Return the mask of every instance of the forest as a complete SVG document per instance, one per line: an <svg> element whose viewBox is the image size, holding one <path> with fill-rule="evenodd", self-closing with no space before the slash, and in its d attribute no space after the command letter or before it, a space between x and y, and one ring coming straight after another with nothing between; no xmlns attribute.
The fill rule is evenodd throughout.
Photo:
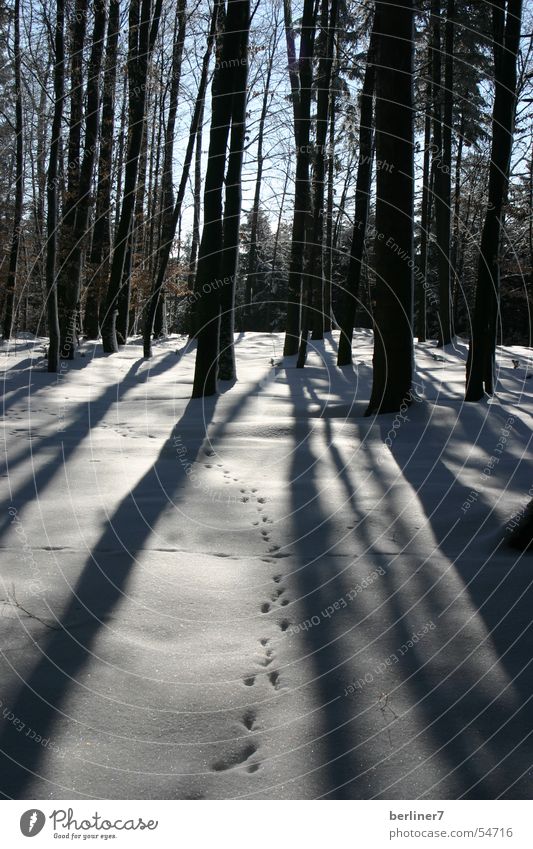
<svg viewBox="0 0 533 849"><path fill-rule="evenodd" d="M533 696L530 558L533 547L532 407L533 201L533 4L514 0L0 0L0 309L5 501L0 530L0 793L6 798L210 799L531 798L528 702Z"/></svg>

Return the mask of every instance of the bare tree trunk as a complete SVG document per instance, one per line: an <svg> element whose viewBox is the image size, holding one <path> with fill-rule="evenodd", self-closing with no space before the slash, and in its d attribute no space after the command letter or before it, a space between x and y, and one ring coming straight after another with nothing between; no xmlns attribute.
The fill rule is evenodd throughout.
<svg viewBox="0 0 533 849"><path fill-rule="evenodd" d="M190 126L187 147L184 160L180 182L173 211L169 236L160 254L157 275L153 281L152 288L143 335L143 356L149 359L152 355L151 341L154 321L160 295L163 285L172 245L177 225L180 218L195 144L204 114L204 103L208 80L209 62L214 42L223 0L216 0L212 14L206 50L203 58L201 76L193 114Z"/></svg>
<svg viewBox="0 0 533 849"><path fill-rule="evenodd" d="M228 165L225 182L226 186L223 231L223 250L221 268L220 306L221 312L218 363L218 377L222 380L232 380L236 377L234 346L234 308L236 277L238 268L240 223L242 200L242 168L245 142L248 63L249 20L250 14L249 1L242 12L239 51L240 64L235 74L231 121L231 132Z"/></svg>
<svg viewBox="0 0 533 849"><path fill-rule="evenodd" d="M419 343L427 340L427 296L426 292L429 233L431 225L432 193L432 175L430 154L432 86L431 77L428 77L426 88L426 107L424 129L424 148L421 209L420 244L420 274L417 288L418 296L417 333Z"/></svg>
<svg viewBox="0 0 533 849"><path fill-rule="evenodd" d="M375 82L375 61L376 39L378 30L376 16L374 16L361 95L359 138L359 157L355 201L355 214L348 271L346 277L339 322L340 332L337 366L342 366L352 364L352 339L360 288L361 273L370 201L374 135L373 120L373 102Z"/></svg>
<svg viewBox="0 0 533 849"><path fill-rule="evenodd" d="M202 295L197 304L198 338L193 389L193 398L214 395L216 391L219 345L219 324L221 268L224 245L222 206L222 187L224 183L227 144L233 109L233 100L235 92L236 68L240 68L242 46L242 31L249 29L249 0L228 0L220 59L216 67L212 87L212 113L210 133L209 155L204 190L204 225L199 251L196 286Z"/></svg>
<svg viewBox="0 0 533 849"><path fill-rule="evenodd" d="M500 247L504 201L507 194L515 115L517 71L517 56L519 47L522 6L521 0L498 0L493 4L495 71L495 97L493 109L491 159L489 173L488 202L481 240L475 306L467 367L465 401L479 401L486 391L490 395L494 392L494 369L500 282L499 251Z"/></svg>
<svg viewBox="0 0 533 849"><path fill-rule="evenodd" d="M444 45L445 59L444 86L442 81L441 42L441 0L433 0L432 6L433 26L433 94L435 106L434 117L434 143L433 164L436 224L437 260L439 287L439 333L438 344L442 346L451 343L451 264L450 260L451 232L451 131L453 96L453 82L454 0L448 0Z"/></svg>
<svg viewBox="0 0 533 849"><path fill-rule="evenodd" d="M11 338L13 322L13 315L14 297L19 254L23 205L24 179L23 167L24 162L22 101L21 74L20 35L20 0L15 0L14 9L14 64L15 86L15 116L16 148L15 159L16 163L15 182L15 200L13 218L13 226L11 243L8 275L7 279L5 311L3 329L3 336L6 340Z"/></svg>
<svg viewBox="0 0 533 849"><path fill-rule="evenodd" d="M383 0L376 5L379 22L378 55L376 70L376 159L387 166L377 168L375 265L376 277L374 320L373 387L367 414L395 412L410 401L413 360L412 316L413 306L413 235L414 153L413 108L414 0L405 0L400 6L392 0Z"/></svg>
<svg viewBox="0 0 533 849"><path fill-rule="evenodd" d="M172 166L174 146L174 140L182 60L186 29L186 0L178 0L176 25L177 33L174 38L174 47L172 59L172 73L169 97L169 108L165 132L162 183L162 204L161 241L159 249L157 267L169 242L171 247L174 239L175 229L173 223L174 192L172 178ZM164 300L163 287L159 293L158 304L160 314L163 308L163 303L159 304L159 301ZM161 334L162 328L161 326L156 336Z"/></svg>
<svg viewBox="0 0 533 849"><path fill-rule="evenodd" d="M313 59L316 20L313 0L305 0L302 20L299 61L295 58L294 37L290 0L284 0L285 24L289 73L293 104L296 157L295 192L287 304L287 319L284 352L284 356L295 355L298 351L300 324L300 310L302 279L302 271L305 251L306 229L311 209L309 164L310 166L310 116L312 93Z"/></svg>
<svg viewBox="0 0 533 849"><path fill-rule="evenodd" d="M322 0L320 28L323 33L323 50L319 61L316 129L316 146L313 203L313 231L312 240L309 250L309 273L308 278L309 288L312 294L313 311L311 322L313 330L312 338L318 340L323 339L324 333L324 210L326 159L329 113L331 106L331 86L338 8L338 0L331 0L331 9L328 0Z"/></svg>
<svg viewBox="0 0 533 849"><path fill-rule="evenodd" d="M92 276L88 291L85 315L85 331L88 339L97 339L99 332L99 311L105 283L109 273L111 188L111 177L113 149L117 54L120 20L120 0L110 0L106 46L105 70L103 83L101 128L96 199L96 209L90 260Z"/></svg>
<svg viewBox="0 0 533 849"><path fill-rule="evenodd" d="M200 235L201 196L202 178L201 169L202 157L203 117L203 106L196 135L195 146L194 192L193 205L193 222L192 237L189 260L188 279L188 288L192 291L194 287L194 283L196 272L196 266ZM190 331L192 332L193 323L192 321Z"/></svg>
<svg viewBox="0 0 533 849"><path fill-rule="evenodd" d="M84 153L78 181L78 191L75 204L72 211L73 217L66 230L64 243L65 257L61 273L62 295L62 309L60 317L62 356L73 360L74 355L81 283L81 275L84 241L87 231L91 191L99 128L100 73L106 20L106 0L94 0L94 25L88 71Z"/></svg>
<svg viewBox="0 0 533 849"><path fill-rule="evenodd" d="M131 0L129 14L129 43L128 66L129 88L129 126L123 197L120 217L114 239L113 252L105 311L102 326L102 339L104 351L109 354L118 351L116 322L121 296L121 289L130 285L129 275L124 279L125 263L135 206L139 157L141 149L144 124L148 67L157 33L161 11L162 0L156 0L152 17L152 0Z"/></svg>
<svg viewBox="0 0 533 849"><path fill-rule="evenodd" d="M46 265L47 311L49 339L48 358L48 372L57 373L59 365L59 350L60 342L58 312L56 270L58 206L58 175L59 153L64 95L64 60L64 0L56 0L56 21L54 39L54 108L47 179L47 242Z"/></svg>
<svg viewBox="0 0 533 849"><path fill-rule="evenodd" d="M88 14L88 0L75 0L71 24L70 45L71 60L70 65L70 108L67 153L67 182L63 205L59 244L60 252L60 265L58 269L57 288L61 343L61 356L72 358L74 347L75 331L70 333L67 301L70 282L68 265L74 244L74 230L76 214L76 204L79 198L79 188L81 168L81 132L83 116L83 56ZM68 334L70 342L66 340Z"/></svg>
<svg viewBox="0 0 533 849"><path fill-rule="evenodd" d="M277 21L270 38L269 45L269 53L267 59L267 71L264 88L259 124L257 148L257 167L254 197L251 216L250 243L248 258L248 266L245 288L243 328L248 330L251 316L251 309L257 262L257 236L259 216L262 178L264 163L263 145L264 141L264 130L268 107L271 96L270 87L274 52L277 41Z"/></svg>

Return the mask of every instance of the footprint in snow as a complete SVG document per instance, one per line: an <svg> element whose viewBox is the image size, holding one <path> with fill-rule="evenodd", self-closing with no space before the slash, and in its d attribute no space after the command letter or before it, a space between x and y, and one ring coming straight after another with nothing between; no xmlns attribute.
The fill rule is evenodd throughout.
<svg viewBox="0 0 533 849"><path fill-rule="evenodd" d="M257 750L257 746L253 743L250 742L238 750L227 755L212 764L212 770L217 772L224 771L237 767L246 762Z"/></svg>
<svg viewBox="0 0 533 849"><path fill-rule="evenodd" d="M279 672L277 671L272 671L268 676L269 681L272 686L273 686L275 690L279 690L280 689L279 678Z"/></svg>
<svg viewBox="0 0 533 849"><path fill-rule="evenodd" d="M256 720L256 712L251 708L246 710L242 718L242 722L248 731L252 731Z"/></svg>

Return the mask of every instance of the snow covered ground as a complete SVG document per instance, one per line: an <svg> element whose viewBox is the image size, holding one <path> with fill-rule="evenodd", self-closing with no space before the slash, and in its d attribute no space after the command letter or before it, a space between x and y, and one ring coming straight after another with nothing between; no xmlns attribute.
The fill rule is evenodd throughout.
<svg viewBox="0 0 533 849"><path fill-rule="evenodd" d="M5 443L0 580L0 791L9 798L83 798L531 798L533 771L533 657L531 559L504 548L505 526L526 505L533 482L531 450L533 367L530 349L499 349L499 394L491 403L463 404L465 346L438 352L430 343L417 347L418 400L400 415L363 418L371 383L372 336L360 330L354 342L354 368L335 367L336 335L313 345L306 370L296 370L294 359L282 360L282 336L250 333L237 338L238 382L213 399L190 401L195 352L178 336L157 345L152 361L143 361L140 343L107 358L92 344L58 376L46 374L40 350L30 339L2 351Z"/></svg>

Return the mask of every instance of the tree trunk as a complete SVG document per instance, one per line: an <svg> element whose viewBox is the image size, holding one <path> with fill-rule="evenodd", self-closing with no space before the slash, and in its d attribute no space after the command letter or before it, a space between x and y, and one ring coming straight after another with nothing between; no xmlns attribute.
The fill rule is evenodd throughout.
<svg viewBox="0 0 533 849"><path fill-rule="evenodd" d="M312 241L309 247L309 269L308 282L312 297L313 310L311 321L313 330L312 338L316 340L323 339L324 333L324 208L326 165L326 153L328 133L329 112L332 107L331 98L331 83L338 9L338 0L331 0L331 8L329 8L329 0L322 0L320 28L323 33L323 51L320 57L317 84L316 146L313 203L313 224Z"/></svg>
<svg viewBox="0 0 533 849"><path fill-rule="evenodd" d="M162 182L162 205L161 238L156 265L156 270L159 263L159 257L164 255L168 242L171 250L176 229L172 227L174 200L174 192L172 176L172 169L175 129L183 52L186 28L186 0L178 0L176 26L177 34L175 34L172 61L172 73L169 97L169 107L165 131ZM160 292L159 296L157 313L161 314L164 306ZM160 333L163 328L164 320L160 323Z"/></svg>
<svg viewBox="0 0 533 849"><path fill-rule="evenodd" d="M266 77L259 123L257 150L257 167L254 197L251 216L250 243L247 274L245 288L243 330L250 329L250 322L252 311L252 303L257 261L257 236L260 206L261 188L264 160L263 148L264 130L270 96L270 83L271 79L274 49L277 41L277 25L270 38L270 49L267 61L267 73Z"/></svg>
<svg viewBox="0 0 533 849"><path fill-rule="evenodd" d="M86 111L84 152L78 182L78 191L73 212L73 218L66 230L64 248L66 253L61 273L62 305L60 319L61 345L61 355L72 360L74 355L80 296L83 244L87 232L91 190L98 137L99 123L100 74L104 35L106 23L106 0L94 0L94 23L91 52L88 68L88 77L86 97L87 102Z"/></svg>
<svg viewBox="0 0 533 849"><path fill-rule="evenodd" d="M448 0L444 42L445 60L444 85L442 80L441 43L441 0L433 0L432 5L433 29L433 45L432 50L433 66L434 126L433 179L434 183L439 301L439 330L438 345L443 346L451 343L451 289L450 285L451 205L451 131L453 96L453 47L454 29L453 24L454 0Z"/></svg>
<svg viewBox="0 0 533 849"><path fill-rule="evenodd" d="M522 6L521 0L498 0L493 4L495 71L495 96L493 108L491 156L489 173L488 204L482 232L479 259L475 306L467 366L465 401L479 401L486 392L491 395L494 390L494 368L500 283L499 254L502 226L503 207L508 187L510 161L514 129L517 71L517 56L519 47Z"/></svg>
<svg viewBox="0 0 533 849"><path fill-rule="evenodd" d="M111 177L113 149L117 52L120 23L120 0L110 0L106 49L105 69L103 85L101 129L96 199L96 209L90 260L92 278L88 291L85 315L85 332L88 339L97 339L99 332L99 312L103 289L109 272L111 187Z"/></svg>
<svg viewBox="0 0 533 849"><path fill-rule="evenodd" d="M203 58L200 81L189 131L188 142L183 165L182 173L166 241L160 253L157 274L153 282L143 334L143 356L149 359L152 355L152 349L151 344L154 321L169 259L173 240L177 225L180 218L195 144L203 120L205 96L208 82L209 62L214 42L223 0L216 0L212 13L210 29L207 41L207 46Z"/></svg>
<svg viewBox="0 0 533 849"><path fill-rule="evenodd" d="M249 16L249 1L242 13L239 51L240 63L235 75L232 108L230 146L227 171L223 229L223 251L221 267L220 310L221 308L218 366L218 377L222 380L232 380L236 377L234 347L234 311L236 276L238 268L240 221L242 202L242 169L245 141L248 64Z"/></svg>
<svg viewBox="0 0 533 849"><path fill-rule="evenodd" d="M424 147L421 210L420 243L420 260L417 291L418 297L417 332L418 342L425 342L427 337L427 282L429 233L431 226L431 218L433 187L430 152L431 130L431 112L432 90L431 78L428 77L426 88L426 107L424 129Z"/></svg>
<svg viewBox="0 0 533 849"><path fill-rule="evenodd" d="M310 213L310 179L309 175L310 153L310 116L312 93L313 59L316 18L316 14L313 0L304 0L301 34L299 62L296 60L290 0L284 0L285 24L290 84L292 93L296 150L295 192L287 302L287 318L284 355L289 356L298 353L300 322L300 306L306 230Z"/></svg>
<svg viewBox="0 0 533 849"><path fill-rule="evenodd" d="M83 56L88 14L88 0L75 0L71 25L70 49L71 55L70 82L70 108L67 153L67 185L63 205L59 244L60 252L60 264L58 270L57 288L61 343L61 356L72 358L74 349L75 330L71 333L69 329L68 290L70 285L69 264L74 247L74 230L76 214L76 204L79 198L79 186L81 167L81 133L83 114Z"/></svg>
<svg viewBox="0 0 533 849"><path fill-rule="evenodd" d="M373 386L367 415L400 411L401 404L408 404L411 397L413 357L412 320L413 300L413 182L414 164L413 101L414 9L413 0L406 0L399 6L392 0L383 0L376 5L379 22L378 55L376 71L376 158L381 164L377 170L375 263L376 279L374 318Z"/></svg>
<svg viewBox="0 0 533 849"><path fill-rule="evenodd" d="M128 64L129 92L129 118L128 139L124 183L124 192L120 216L114 240L113 251L105 311L102 326L102 336L103 348L106 353L118 352L116 321L120 302L129 301L129 295L120 291L124 287L129 290L130 280L129 273L124 280L125 263L135 206L138 171L144 124L148 67L157 33L161 11L162 0L156 0L152 19L152 0L131 0L129 14L129 41Z"/></svg>
<svg viewBox="0 0 533 849"><path fill-rule="evenodd" d="M209 154L204 191L204 224L198 259L196 287L201 296L197 303L198 333L193 392L193 398L214 395L216 390L219 343L219 309L220 305L219 288L223 282L220 278L224 244L222 210L222 188L224 181L227 141L231 122L235 89L236 67L240 67L242 44L241 30L249 28L249 0L228 0L220 58L216 66L212 86L212 113L210 133Z"/></svg>
<svg viewBox="0 0 533 849"><path fill-rule="evenodd" d="M194 184L193 199L193 220L192 235L189 259L188 278L188 290L193 290L196 271L196 266L200 235L201 195L202 179L201 166L202 162L203 114L203 107L196 135L195 148Z"/></svg>
<svg viewBox="0 0 533 849"><path fill-rule="evenodd" d="M19 253L23 206L24 178L23 167L24 163L21 70L20 37L20 0L15 0L14 7L14 64L15 86L15 125L16 137L15 200L13 218L13 226L10 253L8 274L6 286L6 298L3 331L4 340L10 339L12 332L14 299Z"/></svg>
<svg viewBox="0 0 533 849"><path fill-rule="evenodd" d="M343 366L352 364L352 339L360 288L361 272L370 201L374 133L373 126L373 101L375 81L375 59L376 41L378 30L376 18L374 16L361 95L359 138L359 157L355 201L355 214L348 271L346 277L339 322L340 334L337 365Z"/></svg>
<svg viewBox="0 0 533 849"><path fill-rule="evenodd" d="M58 167L64 95L64 0L56 0L56 21L54 39L54 107L47 178L47 231L46 264L47 316L49 337L48 360L48 371L54 373L58 372L59 362L59 347L60 343L57 294L56 267L58 207Z"/></svg>

